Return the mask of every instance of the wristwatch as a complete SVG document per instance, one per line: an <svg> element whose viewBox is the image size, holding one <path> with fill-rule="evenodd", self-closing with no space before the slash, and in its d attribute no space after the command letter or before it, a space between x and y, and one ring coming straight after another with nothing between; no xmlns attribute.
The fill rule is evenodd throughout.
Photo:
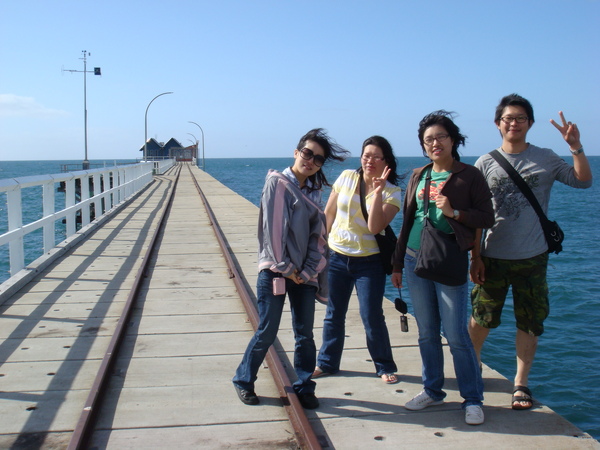
<svg viewBox="0 0 600 450"><path fill-rule="evenodd" d="M584 149L583 147L582 147L577 150L570 150L571 154L575 156L580 154L583 153Z"/></svg>
<svg viewBox="0 0 600 450"><path fill-rule="evenodd" d="M453 210L453 219L458 220L460 213L457 209Z"/></svg>

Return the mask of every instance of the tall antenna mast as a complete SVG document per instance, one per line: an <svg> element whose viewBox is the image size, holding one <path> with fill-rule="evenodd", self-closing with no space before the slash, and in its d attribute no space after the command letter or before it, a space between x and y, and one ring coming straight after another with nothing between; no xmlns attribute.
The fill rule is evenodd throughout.
<svg viewBox="0 0 600 450"><path fill-rule="evenodd" d="M83 71L77 70L62 69L65 71L72 72L84 73L84 140L85 154L82 166L83 169L86 170L90 168L88 157L88 147L87 124L87 97L86 74L89 73L94 73L94 75L101 75L101 67L95 67L93 71L87 71L87 56L91 56L91 54L85 50L82 50L83 56L82 58L84 66Z"/></svg>

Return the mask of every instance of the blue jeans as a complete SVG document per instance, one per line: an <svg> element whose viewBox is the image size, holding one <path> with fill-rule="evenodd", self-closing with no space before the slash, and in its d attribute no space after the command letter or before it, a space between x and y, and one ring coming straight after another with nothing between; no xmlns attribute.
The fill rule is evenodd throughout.
<svg viewBox="0 0 600 450"><path fill-rule="evenodd" d="M379 254L363 257L350 257L331 251L328 279L329 285L329 297L323 330L323 342L319 353L317 365L324 371L330 373L335 373L339 371L344 344L345 332L345 320L353 288L356 287L359 304L360 315L365 329L368 350L374 363L377 375L396 372L397 368L393 359L389 335L383 312L383 300L386 278Z"/></svg>
<svg viewBox="0 0 600 450"><path fill-rule="evenodd" d="M253 391L259 369L270 347L275 341L279 327L286 295L273 295L272 281L277 275L269 270L264 270L259 273L257 284L257 290L258 310L260 322L257 330L248 345L242 360L232 381L238 387L246 390ZM313 333L316 287L304 284L298 285L286 278L286 290L289 297L292 316L292 322L295 338L294 366L298 378L293 384L294 391L298 394L314 393L316 384L311 378L316 363L316 349Z"/></svg>
<svg viewBox="0 0 600 450"><path fill-rule="evenodd" d="M475 352L468 333L467 322L468 284L459 286L449 286L419 277L414 272L416 258L407 253L405 259L405 275L418 327L419 337L418 341L423 364L422 373L424 388L428 395L435 400L442 400L447 394L442 390L444 383L444 364L441 337L440 333L442 327L453 357L454 367L460 393L464 400L463 406L482 405L483 395L483 383Z"/></svg>

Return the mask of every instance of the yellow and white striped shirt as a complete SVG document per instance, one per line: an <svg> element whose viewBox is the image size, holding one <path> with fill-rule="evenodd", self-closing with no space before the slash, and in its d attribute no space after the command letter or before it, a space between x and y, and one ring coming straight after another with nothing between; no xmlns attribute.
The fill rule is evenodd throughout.
<svg viewBox="0 0 600 450"><path fill-rule="evenodd" d="M331 249L346 256L369 256L380 252L374 235L369 232L367 224L361 210L359 193L357 187L360 180L360 174L355 170L344 170L332 186L333 191L338 194L336 216L328 240L328 244ZM401 188L388 182L382 192L382 204L391 204L401 209ZM365 203L367 212L369 212L373 197L371 192L366 196Z"/></svg>

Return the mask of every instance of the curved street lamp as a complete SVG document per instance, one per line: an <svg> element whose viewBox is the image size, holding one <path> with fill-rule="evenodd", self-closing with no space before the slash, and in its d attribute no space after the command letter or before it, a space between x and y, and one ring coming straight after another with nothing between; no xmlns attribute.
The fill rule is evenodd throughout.
<svg viewBox="0 0 600 450"><path fill-rule="evenodd" d="M196 148L196 160L198 157L198 139L191 133L186 133L194 138L195 142L193 142ZM188 139L188 140L192 141L189 139Z"/></svg>
<svg viewBox="0 0 600 450"><path fill-rule="evenodd" d="M202 170L205 170L205 166L204 147L204 133L201 126L195 122L191 121L187 121L197 126L201 131L202 135Z"/></svg>
<svg viewBox="0 0 600 450"><path fill-rule="evenodd" d="M147 120L148 110L153 101L157 99L159 97L163 95L171 94L174 92L165 92L158 95L151 100L146 109L145 116L145 133L144 154L144 161L146 161L147 157Z"/></svg>

